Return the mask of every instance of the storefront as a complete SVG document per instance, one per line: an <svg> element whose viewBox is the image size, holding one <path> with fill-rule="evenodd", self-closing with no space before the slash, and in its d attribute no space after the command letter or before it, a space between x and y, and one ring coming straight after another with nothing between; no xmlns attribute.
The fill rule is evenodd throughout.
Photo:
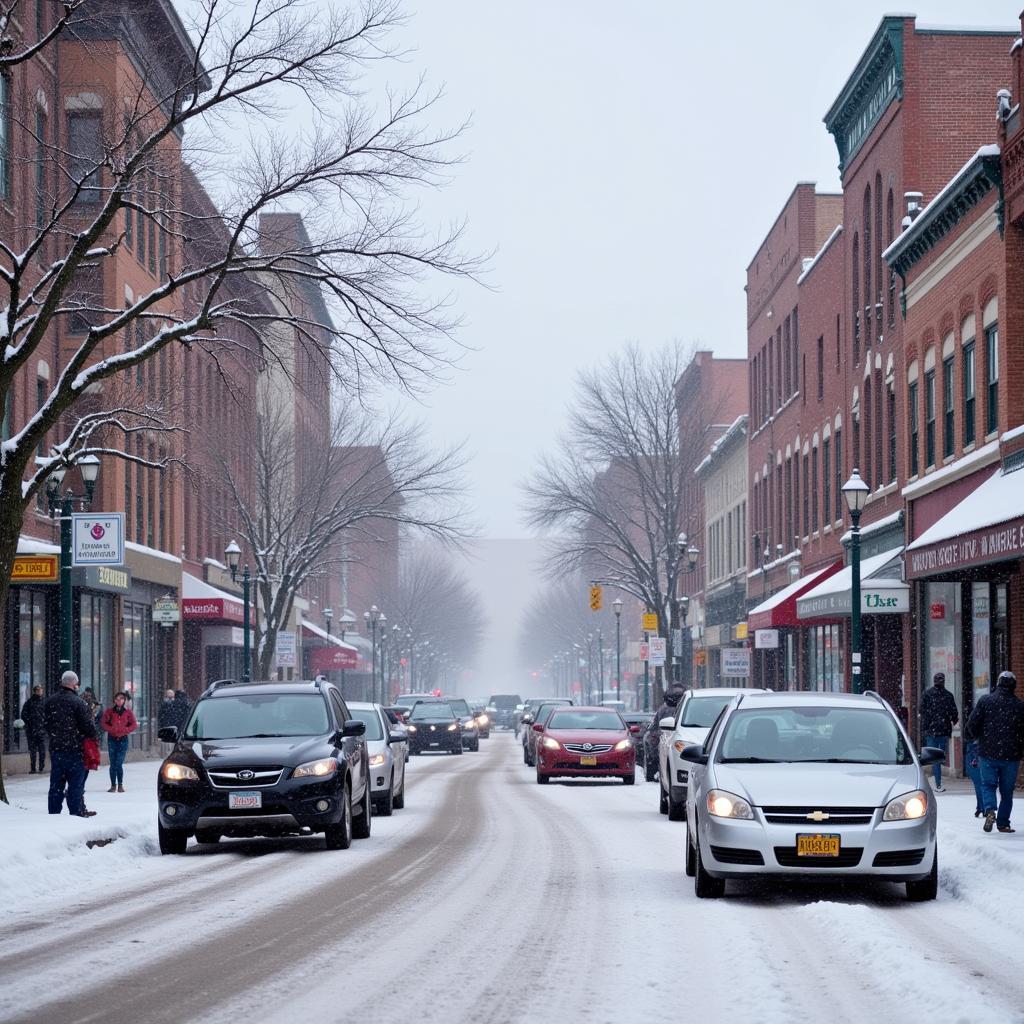
<svg viewBox="0 0 1024 1024"><path fill-rule="evenodd" d="M210 682L219 679L239 679L243 677L244 611L242 602L235 596L219 589L184 571L182 575L181 617L183 628L183 687L194 701Z"/></svg>
<svg viewBox="0 0 1024 1024"><path fill-rule="evenodd" d="M735 579L725 586L709 592L707 596L707 622L702 633L707 660L704 676L706 686L727 686L742 685L743 680L723 675L723 651L734 647L734 632L736 623L745 618L746 588L742 579Z"/></svg>
<svg viewBox="0 0 1024 1024"><path fill-rule="evenodd" d="M358 652L356 647L327 632L308 620L302 618L301 623L304 678L312 678L322 674L339 683L343 684L346 672L356 669L358 664Z"/></svg>
<svg viewBox="0 0 1024 1024"><path fill-rule="evenodd" d="M90 686L97 701L105 707L112 703L114 693L121 689L118 672L119 653L115 641L121 609L121 599L129 594L131 587L131 576L129 571L120 567L98 566L72 569L72 582L74 589L74 603L76 648L74 659L81 683L81 692Z"/></svg>

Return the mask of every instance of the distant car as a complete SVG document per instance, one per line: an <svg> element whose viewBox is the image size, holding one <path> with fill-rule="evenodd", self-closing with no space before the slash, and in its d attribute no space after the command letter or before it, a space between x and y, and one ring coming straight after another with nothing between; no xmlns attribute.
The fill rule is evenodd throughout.
<svg viewBox="0 0 1024 1024"><path fill-rule="evenodd" d="M429 693L407 693L399 694L395 699L394 706L410 709L418 700L432 699L436 699L437 694Z"/></svg>
<svg viewBox="0 0 1024 1024"><path fill-rule="evenodd" d="M446 702L432 700L417 702L411 709L408 726L410 754L417 755L427 752L446 752L461 755L463 751L462 730L460 721L452 709Z"/></svg>
<svg viewBox="0 0 1024 1024"><path fill-rule="evenodd" d="M620 714L625 715L627 710L626 704L624 701L613 699L602 700L599 706L611 708L618 711Z"/></svg>
<svg viewBox="0 0 1024 1024"><path fill-rule="evenodd" d="M766 690L735 687L718 687L687 690L677 709L673 719L664 719L658 723L660 732L658 752L659 787L659 810L673 821L681 821L685 818L687 785L691 764L681 756L686 746L703 742L720 713L733 698L741 693L770 692Z"/></svg>
<svg viewBox="0 0 1024 1024"><path fill-rule="evenodd" d="M348 706L354 718L361 720L367 726L364 736L367 747L372 800L374 805L374 813L383 816L391 816L393 809L403 809L405 801L405 764L407 760L408 733L405 727L391 722L382 707L377 704L352 702Z"/></svg>
<svg viewBox="0 0 1024 1024"><path fill-rule="evenodd" d="M490 737L491 725L491 718L487 708L482 704L476 703L470 705L475 716L478 728L479 738L486 739Z"/></svg>
<svg viewBox="0 0 1024 1024"><path fill-rule="evenodd" d="M627 785L633 785L635 778L635 756L632 735L621 715L613 709L592 707L555 707L539 731L536 755L536 779L538 784L546 784L554 777L618 777Z"/></svg>
<svg viewBox="0 0 1024 1024"><path fill-rule="evenodd" d="M428 698L416 703L438 702L447 704L452 710L460 721L463 745L466 750L475 752L479 751L479 727L474 714L468 702L464 698L440 696Z"/></svg>
<svg viewBox="0 0 1024 1024"><path fill-rule="evenodd" d="M942 750L925 747L918 756L898 718L886 702L875 693L755 692L733 697L702 744L688 746L684 752L693 765L687 797L686 873L695 879L695 894L700 898L723 896L727 879L773 876L861 877L905 883L907 898L917 901L936 899L938 884L936 801L923 767L944 758Z"/></svg>
<svg viewBox="0 0 1024 1024"><path fill-rule="evenodd" d="M492 694L488 700L488 709L493 709L492 723L496 728L513 729L515 724L515 717L518 706L523 703L522 698L517 694Z"/></svg>

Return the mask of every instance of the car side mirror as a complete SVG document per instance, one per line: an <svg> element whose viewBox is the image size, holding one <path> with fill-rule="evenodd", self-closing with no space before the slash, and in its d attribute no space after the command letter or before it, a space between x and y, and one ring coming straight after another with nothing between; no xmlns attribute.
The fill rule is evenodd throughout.
<svg viewBox="0 0 1024 1024"><path fill-rule="evenodd" d="M534 721L533 717L529 715L524 715L522 721L525 724L529 724Z"/></svg>
<svg viewBox="0 0 1024 1024"><path fill-rule="evenodd" d="M946 754L941 748L924 746L921 750L919 756L919 760L922 767L946 761Z"/></svg>
<svg viewBox="0 0 1024 1024"><path fill-rule="evenodd" d="M343 738L351 738L363 736L365 733L366 727L363 721L356 719L350 719L344 723L340 733Z"/></svg>
<svg viewBox="0 0 1024 1024"><path fill-rule="evenodd" d="M544 728L543 724L539 723L535 723L532 727L533 731L538 733L543 732Z"/></svg>
<svg viewBox="0 0 1024 1024"><path fill-rule="evenodd" d="M680 756L685 760L704 765L708 764L708 756L702 744L693 744L684 747Z"/></svg>
<svg viewBox="0 0 1024 1024"><path fill-rule="evenodd" d="M675 729L675 718L667 717L659 720L659 729L670 730Z"/></svg>
<svg viewBox="0 0 1024 1024"><path fill-rule="evenodd" d="M392 730L389 735L389 743L406 742L408 738L408 732L405 730Z"/></svg>
<svg viewBox="0 0 1024 1024"><path fill-rule="evenodd" d="M159 740L170 743L176 742L178 737L178 728L175 726L166 726L158 729L157 736Z"/></svg>
<svg viewBox="0 0 1024 1024"><path fill-rule="evenodd" d="M629 727L629 733L636 735L640 733L640 728L638 724L631 724Z"/></svg>

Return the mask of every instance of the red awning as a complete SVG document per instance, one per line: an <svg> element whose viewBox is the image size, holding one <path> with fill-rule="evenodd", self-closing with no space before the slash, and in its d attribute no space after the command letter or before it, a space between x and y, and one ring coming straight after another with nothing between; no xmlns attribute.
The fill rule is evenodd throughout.
<svg viewBox="0 0 1024 1024"><path fill-rule="evenodd" d="M243 603L237 598L212 586L188 573L182 573L182 586L181 613L184 620L242 624L244 617Z"/></svg>
<svg viewBox="0 0 1024 1024"><path fill-rule="evenodd" d="M353 649L348 647L328 646L313 648L309 653L309 671L314 672L325 672L346 669L355 669L358 664L358 653Z"/></svg>
<svg viewBox="0 0 1024 1024"><path fill-rule="evenodd" d="M804 595L807 591L843 568L842 559L836 562L802 577L771 596L748 612L748 630L752 632L761 629L801 626L805 624L797 616L796 602L798 598Z"/></svg>

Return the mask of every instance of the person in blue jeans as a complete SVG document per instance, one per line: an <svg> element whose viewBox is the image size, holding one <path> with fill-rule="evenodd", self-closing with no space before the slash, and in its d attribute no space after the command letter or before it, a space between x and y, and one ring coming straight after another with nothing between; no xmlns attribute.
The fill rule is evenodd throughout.
<svg viewBox="0 0 1024 1024"><path fill-rule="evenodd" d="M1024 702L1015 696L1016 678L1011 672L1005 671L1000 674L995 689L978 701L968 721L968 733L978 740L985 814L983 829L988 834L996 825L1000 833L1012 833L1011 820L1013 794L1021 759L1024 754Z"/></svg>
<svg viewBox="0 0 1024 1024"><path fill-rule="evenodd" d="M101 718L101 727L108 737L108 751L110 782L109 792L124 792L124 776L123 767L129 744L129 735L139 727L137 721L132 711L127 705L128 696L126 692L122 691L115 694L113 706L104 711Z"/></svg>
<svg viewBox="0 0 1024 1024"><path fill-rule="evenodd" d="M51 760L51 771L48 798L48 810L50 814L60 814L65 800L70 814L85 817L96 813L85 809L84 796L86 773L83 755L84 740L96 738L95 724L87 705L76 693L79 683L78 675L71 670L62 674L59 689L45 702L43 711L44 725L49 741Z"/></svg>
<svg viewBox="0 0 1024 1024"><path fill-rule="evenodd" d="M933 679L933 685L924 692L921 702L921 724L926 746L940 749L947 754L953 727L960 719L953 694L946 689L944 672L937 672ZM936 762L933 766L936 792L943 792L942 779L942 762Z"/></svg>
<svg viewBox="0 0 1024 1024"><path fill-rule="evenodd" d="M982 817L985 812L985 803L978 743L972 739L968 739L965 749L965 769L974 786L976 801L975 817Z"/></svg>

